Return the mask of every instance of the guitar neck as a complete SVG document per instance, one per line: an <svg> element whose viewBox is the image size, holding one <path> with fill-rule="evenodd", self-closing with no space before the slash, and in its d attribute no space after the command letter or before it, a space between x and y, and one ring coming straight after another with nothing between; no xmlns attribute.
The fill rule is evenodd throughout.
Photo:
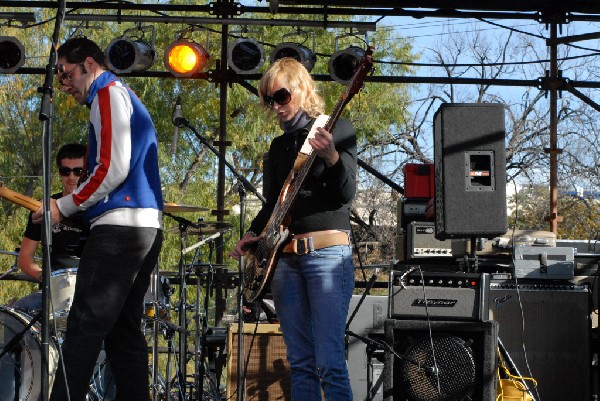
<svg viewBox="0 0 600 401"><path fill-rule="evenodd" d="M26 208L35 213L41 207L42 203L35 199L19 193L12 190L3 185L0 185L0 197L1 197L9 201Z"/></svg>

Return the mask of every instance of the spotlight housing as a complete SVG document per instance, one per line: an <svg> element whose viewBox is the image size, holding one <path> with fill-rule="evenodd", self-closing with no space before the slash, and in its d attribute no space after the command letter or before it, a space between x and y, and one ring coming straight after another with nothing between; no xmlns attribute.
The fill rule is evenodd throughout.
<svg viewBox="0 0 600 401"><path fill-rule="evenodd" d="M167 70L177 77L190 77L202 71L208 63L210 56L206 49L201 45L189 39L178 39L166 48L164 55L164 65Z"/></svg>
<svg viewBox="0 0 600 401"><path fill-rule="evenodd" d="M356 69L359 65L362 58L365 54L365 50L357 46L351 46L346 49L336 51L331 57L328 64L329 73L333 80L344 85L349 83Z"/></svg>
<svg viewBox="0 0 600 401"><path fill-rule="evenodd" d="M25 64L25 48L17 38L13 37L0 36L0 73L13 73Z"/></svg>
<svg viewBox="0 0 600 401"><path fill-rule="evenodd" d="M122 73L139 72L147 70L153 63L155 59L156 53L151 45L141 40L134 40L124 35L123 37L114 39L108 46L105 51L109 68L114 72L118 74Z"/></svg>
<svg viewBox="0 0 600 401"><path fill-rule="evenodd" d="M264 47L259 42L251 38L238 38L228 46L228 64L237 74L251 74L256 72L261 68L265 61Z"/></svg>
<svg viewBox="0 0 600 401"><path fill-rule="evenodd" d="M295 59L301 63L310 73L316 63L316 55L309 49L307 47L300 44L289 42L283 42L275 47L270 56L270 62L272 63L281 58L290 57Z"/></svg>

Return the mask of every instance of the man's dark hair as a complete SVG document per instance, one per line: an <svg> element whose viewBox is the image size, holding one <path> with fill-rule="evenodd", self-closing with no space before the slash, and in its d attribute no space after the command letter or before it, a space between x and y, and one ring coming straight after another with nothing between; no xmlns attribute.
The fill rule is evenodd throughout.
<svg viewBox="0 0 600 401"><path fill-rule="evenodd" d="M61 161L64 159L75 159L84 158L86 154L87 150L86 146L76 143L70 143L72 144L67 144L61 147L58 152L56 156L56 161L57 167L61 168Z"/></svg>
<svg viewBox="0 0 600 401"><path fill-rule="evenodd" d="M65 58L68 63L73 64L83 63L87 57L91 57L100 65L105 68L107 67L105 54L96 43L89 39L84 37L75 37L67 40L58 48L57 53L58 58Z"/></svg>

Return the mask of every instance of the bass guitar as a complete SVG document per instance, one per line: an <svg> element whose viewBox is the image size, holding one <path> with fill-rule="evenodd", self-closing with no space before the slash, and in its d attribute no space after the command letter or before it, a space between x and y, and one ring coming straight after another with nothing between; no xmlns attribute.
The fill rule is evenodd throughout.
<svg viewBox="0 0 600 401"><path fill-rule="evenodd" d="M291 234L289 230L289 212L301 188L316 157L316 154L309 145L306 151L304 146L298 154L293 167L285 180L277 202L266 225L261 234L262 238L249 249L245 259L243 279L244 295L247 301L253 302L260 299L275 270L279 256L284 245L290 240ZM317 119L309 136L315 131L317 126L321 126L331 133L344 107L361 88L365 78L372 68L372 58L373 48L369 47L355 71L353 76L331 114L328 117Z"/></svg>

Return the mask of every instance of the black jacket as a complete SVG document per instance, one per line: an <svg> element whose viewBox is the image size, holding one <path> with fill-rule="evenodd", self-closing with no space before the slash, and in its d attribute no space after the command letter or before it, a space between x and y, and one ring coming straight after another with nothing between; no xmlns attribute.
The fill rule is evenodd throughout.
<svg viewBox="0 0 600 401"><path fill-rule="evenodd" d="M327 167L324 161L317 156L298 196L291 209L291 231L296 234L331 229L350 230L349 211L356 192L356 183L357 151L355 131L348 120L339 119L334 128L333 133L334 142L340 157L337 163L331 167ZM257 215L251 224L249 230L258 233L262 232L275 206L284 183L303 144L314 121L306 127L293 132L287 132L272 141L267 157L263 182L263 192L267 201Z"/></svg>

